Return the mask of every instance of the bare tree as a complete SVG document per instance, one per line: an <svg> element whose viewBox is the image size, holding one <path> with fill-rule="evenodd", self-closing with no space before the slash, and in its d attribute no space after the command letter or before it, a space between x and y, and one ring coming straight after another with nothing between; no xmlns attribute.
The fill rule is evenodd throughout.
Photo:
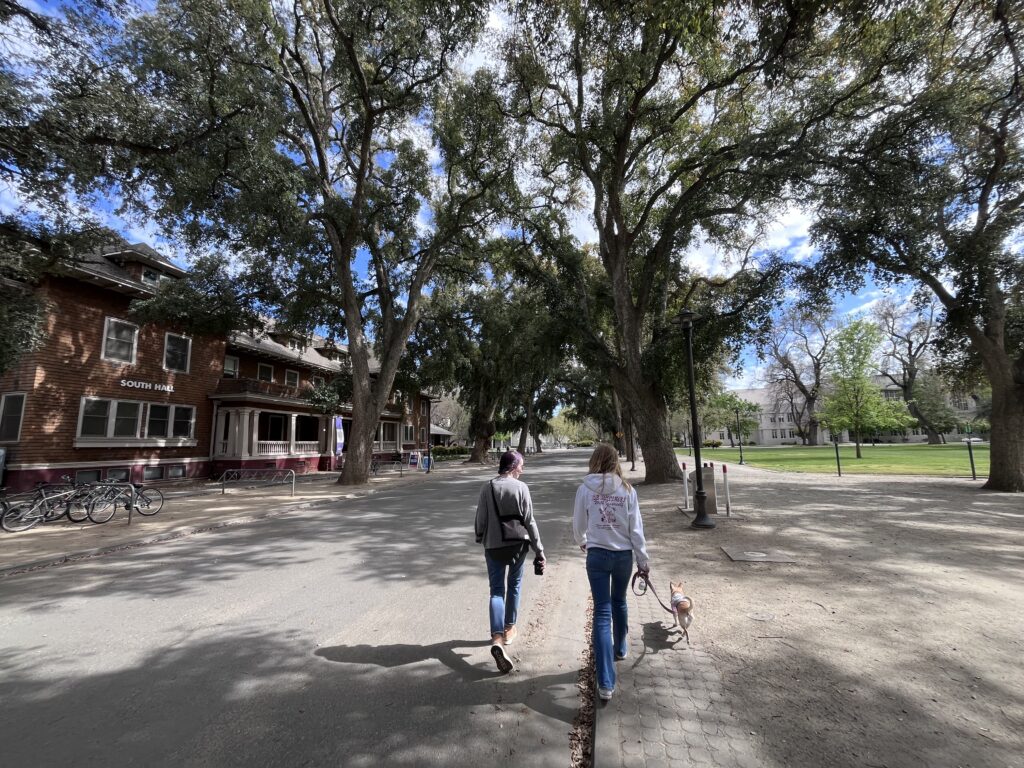
<svg viewBox="0 0 1024 768"><path fill-rule="evenodd" d="M769 389L777 404L791 412L798 433L805 444L819 445L820 424L816 415L824 374L836 330L834 320L830 317L823 318L808 311L795 308L787 311L779 319L767 351L769 358L767 377Z"/></svg>
<svg viewBox="0 0 1024 768"><path fill-rule="evenodd" d="M914 390L920 374L930 366L932 342L936 328L936 316L940 309L935 299L921 308L912 304L897 304L893 299L887 299L878 305L877 315L879 324L886 336L884 355L880 373L900 388L909 411L927 435L929 444L939 444L943 442L942 435L918 404Z"/></svg>

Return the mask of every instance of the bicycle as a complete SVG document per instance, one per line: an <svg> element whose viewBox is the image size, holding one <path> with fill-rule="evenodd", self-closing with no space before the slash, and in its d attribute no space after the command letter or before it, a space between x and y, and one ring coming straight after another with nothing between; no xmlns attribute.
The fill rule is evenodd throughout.
<svg viewBox="0 0 1024 768"><path fill-rule="evenodd" d="M126 509L131 505L133 511L145 516L155 515L162 509L164 498L162 492L154 488L144 488L138 484L132 484L131 489L124 484L101 484L101 489L91 501L87 509L88 517L93 523L102 524L112 519L119 505Z"/></svg>
<svg viewBox="0 0 1024 768"><path fill-rule="evenodd" d="M3 513L0 519L0 527L9 532L25 532L41 522L54 522L68 514L74 495L79 492L81 487L38 483L31 497L13 501L5 498L3 502Z"/></svg>

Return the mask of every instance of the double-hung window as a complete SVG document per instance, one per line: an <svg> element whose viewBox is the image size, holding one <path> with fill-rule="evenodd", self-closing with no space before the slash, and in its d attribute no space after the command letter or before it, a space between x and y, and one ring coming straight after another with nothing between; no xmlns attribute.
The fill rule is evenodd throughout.
<svg viewBox="0 0 1024 768"><path fill-rule="evenodd" d="M105 321L102 356L104 360L132 365L136 362L138 333L138 326L115 318L108 317Z"/></svg>
<svg viewBox="0 0 1024 768"><path fill-rule="evenodd" d="M223 378L236 379L239 377L239 358L235 356L226 355L224 359L223 370Z"/></svg>
<svg viewBox="0 0 1024 768"><path fill-rule="evenodd" d="M289 387L298 387L300 383L300 375L298 371L294 370L286 369L285 374L285 384Z"/></svg>
<svg viewBox="0 0 1024 768"><path fill-rule="evenodd" d="M147 428L147 438L191 438L194 430L195 408L191 406L157 404L150 404Z"/></svg>
<svg viewBox="0 0 1024 768"><path fill-rule="evenodd" d="M99 438L138 438L141 412L141 403L136 401L124 401L88 398L83 400L79 437Z"/></svg>
<svg viewBox="0 0 1024 768"><path fill-rule="evenodd" d="M268 364L259 363L257 376L258 380L269 382L273 382L274 378L274 373L273 366Z"/></svg>
<svg viewBox="0 0 1024 768"><path fill-rule="evenodd" d="M165 333L164 370L183 373L188 373L190 361L191 339L187 337L171 333Z"/></svg>
<svg viewBox="0 0 1024 768"><path fill-rule="evenodd" d="M19 442L20 434L26 397L25 393L9 393L0 396L0 442Z"/></svg>

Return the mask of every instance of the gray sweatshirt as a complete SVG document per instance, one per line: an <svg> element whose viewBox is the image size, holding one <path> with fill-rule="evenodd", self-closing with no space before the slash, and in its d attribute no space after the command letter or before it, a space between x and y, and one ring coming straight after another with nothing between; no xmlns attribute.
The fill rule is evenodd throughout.
<svg viewBox="0 0 1024 768"><path fill-rule="evenodd" d="M519 480L508 476L501 476L483 485L479 497L474 527L476 542L483 544L485 549L491 549L509 546L511 542L503 540L494 504L496 497L503 515L513 514L518 511L521 515L533 549L538 556L543 558L543 547L533 513L532 500L527 485ZM491 488L493 483L494 493L492 497Z"/></svg>

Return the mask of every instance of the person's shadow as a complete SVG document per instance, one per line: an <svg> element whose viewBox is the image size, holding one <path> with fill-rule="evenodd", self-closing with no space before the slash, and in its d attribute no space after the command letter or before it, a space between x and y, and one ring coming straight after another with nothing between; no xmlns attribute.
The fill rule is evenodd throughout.
<svg viewBox="0 0 1024 768"><path fill-rule="evenodd" d="M430 645L399 644L383 646L360 645L352 646L334 646L321 648L315 651L315 655L333 662L373 665L390 668L402 666L432 659L436 659L455 672L458 676L467 681L482 680L502 676L497 670L485 670L466 661L468 653L457 653L456 648L471 648L491 645L489 641L452 641Z"/></svg>
<svg viewBox="0 0 1024 768"><path fill-rule="evenodd" d="M477 648L490 645L489 641L462 641L456 640L432 645L399 644L380 646L365 645L324 647L316 650L315 655L331 662L380 666L386 668L394 668L435 659L450 669L458 679L471 683L504 678L501 687L501 698L506 701L517 701L546 716L572 724L578 709L578 692L576 686L580 670L572 669L564 673L538 676L526 676L515 673L507 675L492 669L473 665L466 660L470 653L457 650ZM473 686L463 690L462 697L465 702L492 703L492 694L486 689Z"/></svg>

